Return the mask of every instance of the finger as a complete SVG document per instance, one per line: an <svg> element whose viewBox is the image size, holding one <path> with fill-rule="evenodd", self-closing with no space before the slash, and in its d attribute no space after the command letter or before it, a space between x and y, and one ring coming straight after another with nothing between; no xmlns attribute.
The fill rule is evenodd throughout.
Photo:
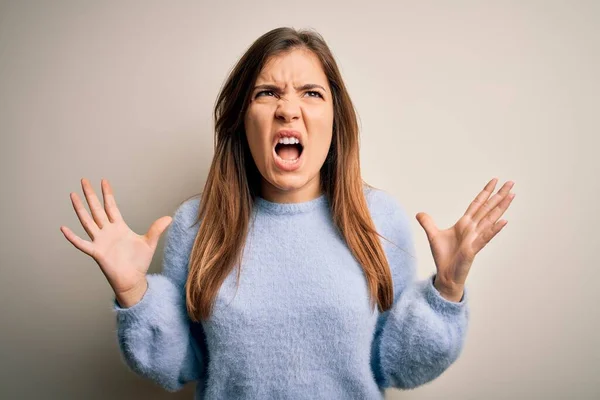
<svg viewBox="0 0 600 400"><path fill-rule="evenodd" d="M439 230L436 226L432 218L428 214L423 212L416 213L417 220L422 227L424 229L429 242L431 243L439 232Z"/></svg>
<svg viewBox="0 0 600 400"><path fill-rule="evenodd" d="M475 240L473 244L475 253L478 253L492 239L507 225L508 221L503 219L494 224L491 228L481 235Z"/></svg>
<svg viewBox="0 0 600 400"><path fill-rule="evenodd" d="M472 218L474 222L478 223L506 197L515 183L511 181L507 181L497 193L487 200L485 204L481 207L480 207Z"/></svg>
<svg viewBox="0 0 600 400"><path fill-rule="evenodd" d="M114 195L112 188L109 183L107 179L102 179L101 184L102 192L104 200L104 207L107 215L110 221L114 223L114 222L122 220L122 217L118 208L115 200Z"/></svg>
<svg viewBox="0 0 600 400"><path fill-rule="evenodd" d="M492 193L495 187L498 178L494 178L488 182L484 188L476 197L467 209L464 215L469 215L467 216L473 217L473 216L485 202L489 197Z"/></svg>
<svg viewBox="0 0 600 400"><path fill-rule="evenodd" d="M82 187L91 212L94 220L100 229L105 226L110 222L105 212L103 207L95 193L90 183L87 179L83 178L81 181Z"/></svg>
<svg viewBox="0 0 600 400"><path fill-rule="evenodd" d="M91 239L93 240L96 236L99 230L98 226L96 224L90 216L79 197L76 193L72 192L70 195L73 206L80 222L83 227Z"/></svg>
<svg viewBox="0 0 600 400"><path fill-rule="evenodd" d="M88 241L83 240L73 233L70 229L65 226L61 226L60 229L63 234L69 242L73 244L76 248L89 255L93 257L94 252L92 243Z"/></svg>
<svg viewBox="0 0 600 400"><path fill-rule="evenodd" d="M478 227L481 231L485 231L495 224L498 220L506 211L510 205L516 194L514 193L510 193L504 197L501 202L484 217L478 225Z"/></svg>

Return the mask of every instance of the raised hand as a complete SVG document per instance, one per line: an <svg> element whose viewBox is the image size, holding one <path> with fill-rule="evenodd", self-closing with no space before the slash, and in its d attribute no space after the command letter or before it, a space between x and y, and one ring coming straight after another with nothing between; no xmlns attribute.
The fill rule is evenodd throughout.
<svg viewBox="0 0 600 400"><path fill-rule="evenodd" d="M73 192L70 195L74 209L83 227L92 241L83 240L64 225L59 228L68 241L72 243L76 248L93 258L99 266L115 293L119 302L123 305L120 299L127 299L131 293L139 299L147 287L146 275L148 270L160 236L172 221L170 216L161 217L152 224L146 234L138 235L130 229L121 216L114 197L112 189L107 180L101 180L101 185L104 202L104 208L93 190L88 180L84 178L81 182L84 193L92 215L91 217L77 194Z"/></svg>
<svg viewBox="0 0 600 400"><path fill-rule="evenodd" d="M511 181L506 182L498 192L491 197L498 179L493 178L477 196L469 206L464 215L459 219L455 225L445 230L439 230L429 215L423 212L417 213L416 218L425 231L428 238L436 266L437 272L434 284L438 291L447 299L457 301L461 300L466 279L476 254L507 224L507 220L498 220L508 208L516 194L509 192L515 183Z"/></svg>

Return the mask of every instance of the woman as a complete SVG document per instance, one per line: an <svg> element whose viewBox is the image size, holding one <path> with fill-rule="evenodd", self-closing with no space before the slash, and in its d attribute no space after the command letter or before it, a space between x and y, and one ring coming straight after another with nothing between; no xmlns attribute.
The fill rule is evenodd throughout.
<svg viewBox="0 0 600 400"><path fill-rule="evenodd" d="M197 381L196 399L382 399L386 387L413 388L435 379L457 359L464 343L469 315L465 280L476 253L505 226L506 220L497 221L510 205L512 182L508 182L493 196L496 178L488 183L455 226L440 231L426 213L416 214L429 239L437 272L426 279L418 282L409 218L400 204L390 194L365 184L360 175L358 126L354 109L333 56L320 34L280 27L265 34L252 44L232 71L219 96L215 108L215 154L201 198L186 199L173 214L156 220L144 236L132 232L122 219L108 181L102 180L103 208L87 180L81 182L94 220L90 217L76 194L70 194L77 215L93 242L83 241L64 226L60 230L75 247L94 258L113 287L119 346L130 369L172 391L180 390L186 382ZM146 274L161 234L168 227L161 274Z"/></svg>

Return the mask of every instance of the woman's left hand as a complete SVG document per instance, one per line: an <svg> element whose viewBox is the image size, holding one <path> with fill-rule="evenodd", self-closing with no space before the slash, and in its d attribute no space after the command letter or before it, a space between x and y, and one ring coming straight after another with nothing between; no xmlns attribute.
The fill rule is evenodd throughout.
<svg viewBox="0 0 600 400"><path fill-rule="evenodd" d="M416 218L425 231L432 251L437 271L434 285L443 297L452 301L460 301L462 297L466 279L476 254L507 224L507 220L498 220L508 208L516 194L509 192L515 183L511 181L506 182L498 192L490 198L498 181L494 177L477 196L455 225L445 230L439 230L429 215L422 212L416 214Z"/></svg>

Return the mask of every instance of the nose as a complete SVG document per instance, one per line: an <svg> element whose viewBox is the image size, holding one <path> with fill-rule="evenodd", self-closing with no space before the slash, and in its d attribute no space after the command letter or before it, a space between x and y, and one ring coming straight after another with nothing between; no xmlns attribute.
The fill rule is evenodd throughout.
<svg viewBox="0 0 600 400"><path fill-rule="evenodd" d="M278 105L275 114L276 119L282 120L286 122L295 120L299 118L301 114L300 108L296 101L285 98L281 98L278 102Z"/></svg>

